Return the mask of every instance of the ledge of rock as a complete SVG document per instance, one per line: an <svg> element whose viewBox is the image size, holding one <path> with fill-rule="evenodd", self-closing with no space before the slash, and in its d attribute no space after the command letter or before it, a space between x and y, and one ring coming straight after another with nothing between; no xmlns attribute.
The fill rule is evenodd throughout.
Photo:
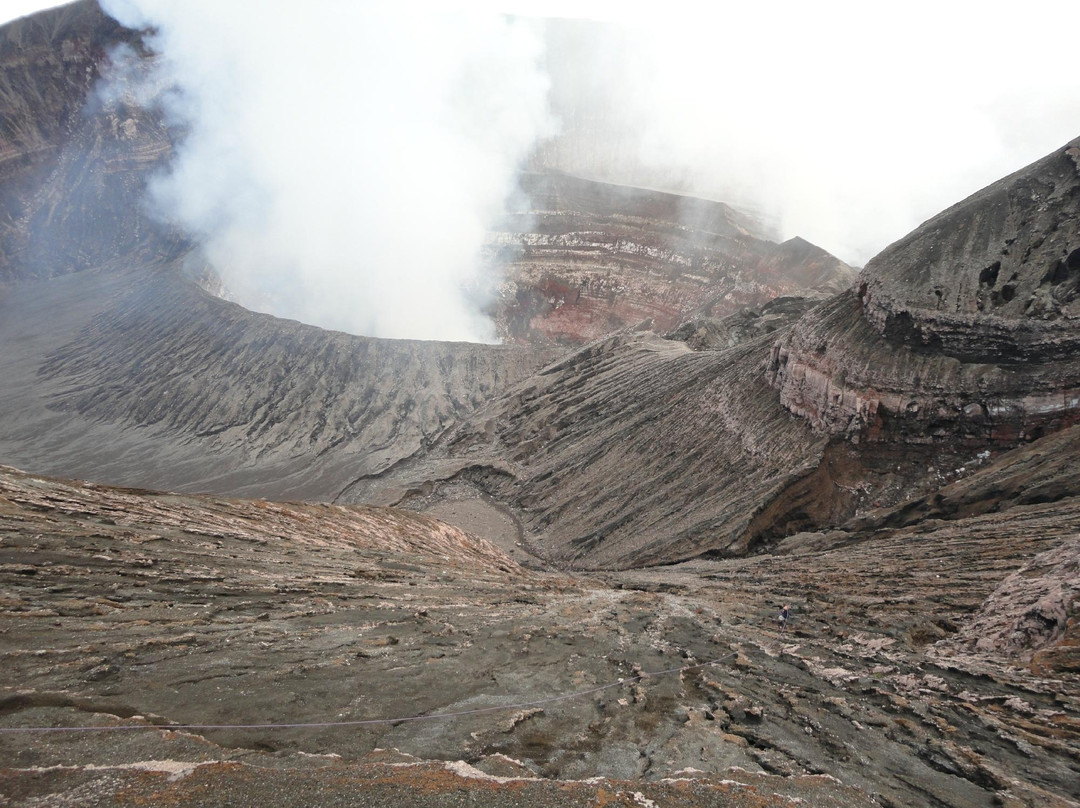
<svg viewBox="0 0 1080 808"><path fill-rule="evenodd" d="M857 287L825 303L805 316L785 338L775 343L766 375L791 413L807 418L815 429L861 441L1008 443L1032 439L1080 420L1080 149L1080 139L935 217L871 261L861 275Z"/></svg>

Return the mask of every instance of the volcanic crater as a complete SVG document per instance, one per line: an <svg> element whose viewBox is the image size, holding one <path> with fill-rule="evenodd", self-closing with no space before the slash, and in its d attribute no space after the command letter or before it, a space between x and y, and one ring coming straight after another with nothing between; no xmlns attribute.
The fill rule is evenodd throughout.
<svg viewBox="0 0 1080 808"><path fill-rule="evenodd" d="M1080 800L1080 417L1080 310L1080 139L957 204L883 251L858 273L802 238L776 244L754 219L724 204L542 171L521 175L524 202L487 235L487 255L506 269L492 315L505 343L498 346L363 338L251 312L223 298L220 281L186 234L149 218L139 201L150 176L168 165L185 132L123 94L94 93L119 44L146 66L156 58L141 39L85 0L0 28L0 654L7 677L0 691L0 803L15 805L359 805L1076 806Z"/></svg>

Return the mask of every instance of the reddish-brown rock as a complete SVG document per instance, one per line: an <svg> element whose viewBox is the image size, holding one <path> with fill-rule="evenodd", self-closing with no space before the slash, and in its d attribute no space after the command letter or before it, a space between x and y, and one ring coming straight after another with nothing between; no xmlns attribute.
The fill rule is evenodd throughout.
<svg viewBox="0 0 1080 808"><path fill-rule="evenodd" d="M529 201L522 210L507 217L491 238L489 250L508 264L494 312L501 336L513 342L576 345L595 340L621 328L643 322L662 333L693 317L724 317L746 306L761 306L774 298L811 291L836 292L850 284L855 271L829 253L797 237L780 244L768 239L753 219L724 204L643 189L624 187L557 174L523 174L521 186Z"/></svg>

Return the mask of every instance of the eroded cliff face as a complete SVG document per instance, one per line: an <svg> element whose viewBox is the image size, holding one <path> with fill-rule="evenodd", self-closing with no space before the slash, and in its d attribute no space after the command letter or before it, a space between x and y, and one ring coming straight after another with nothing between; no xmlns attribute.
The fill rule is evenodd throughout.
<svg viewBox="0 0 1080 808"><path fill-rule="evenodd" d="M861 441L1008 443L1029 439L1080 421L1080 140L1076 140L1040 161L1004 179L937 216L869 262L855 288L820 306L775 345L767 373L789 411L808 419L815 429Z"/></svg>
<svg viewBox="0 0 1080 808"><path fill-rule="evenodd" d="M624 327L646 322L657 331L666 331L693 317L724 317L746 306L760 306L780 296L816 291L832 293L848 286L856 272L827 252L797 237L780 244L768 239L755 220L722 203L552 174L522 174L521 185L528 202L503 221L488 243L491 256L507 264L494 314L501 337L515 343L581 345Z"/></svg>

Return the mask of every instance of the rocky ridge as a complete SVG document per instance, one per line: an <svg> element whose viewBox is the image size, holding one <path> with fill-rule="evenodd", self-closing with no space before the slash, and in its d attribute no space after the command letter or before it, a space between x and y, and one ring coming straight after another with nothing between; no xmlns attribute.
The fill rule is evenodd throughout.
<svg viewBox="0 0 1080 808"><path fill-rule="evenodd" d="M134 91L135 76L151 63L136 32L121 27L101 11L96 2L78 2L15 21L0 28L0 214L0 282L47 278L102 266L121 258L127 263L151 264L172 260L190 247L183 238L145 216L140 201L148 176L164 167L172 152L175 133L165 126L158 111L141 106ZM105 77L109 79L110 93L100 91Z"/></svg>
<svg viewBox="0 0 1080 808"><path fill-rule="evenodd" d="M1080 411L1080 302L1080 143L1078 139L944 212L875 257L862 272L857 288L824 304L774 347L768 373L787 409L809 420L818 430L859 440L923 443L958 440L974 444L1014 444L1076 422Z"/></svg>
<svg viewBox="0 0 1080 808"><path fill-rule="evenodd" d="M541 188L537 233L510 226L492 240L529 283L549 277L608 295L607 267L625 266L631 283L577 321L547 286L521 328L544 343L582 341L603 315L609 326L692 314L697 323L665 340L642 328L607 334L562 357L553 351L365 340L249 313L201 291L180 263L190 246L180 234L153 228L132 205L148 172L166 161L174 135L120 93L84 118L75 114L110 44L126 38L84 2L3 34L0 89L18 112L0 147L0 241L6 287L0 291L0 459L62 474L190 490L393 503L472 525L530 568L457 529L395 511L161 494L0 472L0 654L16 685L0 689L0 728L94 723L142 727L135 735L0 735L0 798L20 804L200 801L211 805L325 801L619 804L1072 805L1078 804L1077 461L1075 326L1076 142L946 212L868 264L859 285L805 313L701 319L722 304L690 270L708 269L733 295L772 292L725 274L733 248L762 264L787 260L751 237L752 225L726 207L557 178L526 178ZM426 719L342 727L165 729L166 724L300 723L422 716ZM836 269L815 247L793 241L789 267ZM609 570L586 577L543 571L545 564ZM772 619L781 603L793 605L792 626L780 633ZM46 88L19 96L20 81Z"/></svg>
<svg viewBox="0 0 1080 808"><path fill-rule="evenodd" d="M341 501L372 501L423 509L444 501L487 496L510 507L523 526L530 551L556 563L587 567L626 567L688 558L709 550L744 553L750 543L746 532L757 509L820 464L826 442L778 406L760 371L772 337L768 335L723 352L691 351L683 344L647 332L621 335L597 342L546 368L508 396L485 407L445 433L421 455L384 473L363 479L342 492Z"/></svg>

